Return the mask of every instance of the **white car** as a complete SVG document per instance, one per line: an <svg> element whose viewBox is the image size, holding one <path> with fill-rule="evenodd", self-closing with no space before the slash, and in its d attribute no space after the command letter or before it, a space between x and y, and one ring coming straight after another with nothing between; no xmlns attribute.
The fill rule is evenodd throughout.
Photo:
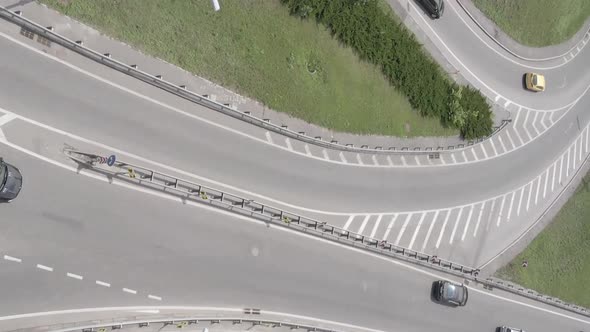
<svg viewBox="0 0 590 332"><path fill-rule="evenodd" d="M499 330L501 332L525 332L524 330L516 328L505 326L501 326Z"/></svg>

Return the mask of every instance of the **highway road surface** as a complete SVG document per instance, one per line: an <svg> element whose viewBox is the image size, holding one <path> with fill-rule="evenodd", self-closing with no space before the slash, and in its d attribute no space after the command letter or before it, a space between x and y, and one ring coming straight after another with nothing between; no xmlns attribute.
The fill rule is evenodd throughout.
<svg viewBox="0 0 590 332"><path fill-rule="evenodd" d="M409 20L418 25L467 80L509 113L513 122L492 139L465 149L441 153L439 161L409 154L387 155L343 153L297 142L212 112L115 72L54 45L48 48L19 34L20 28L0 21L0 154L26 174L22 197L10 204L2 204L2 239L1 286L13 301L0 303L0 312L8 314L87 306L135 305L164 302L176 305L254 306L353 323L378 329L418 331L491 329L500 324L520 325L531 331L557 329L579 331L587 327L588 322L520 304L521 299L502 299L473 287L467 308L453 309L433 304L428 295L429 286L436 276L391 262L203 208L183 205L166 198L106 184L64 169L75 166L60 153L65 144L102 153L114 152L132 161L326 221L349 230L473 266L483 265L522 234L568 185L589 154L590 137L588 48L582 47L570 57L542 62L528 62L511 58L477 30L451 0L443 19L431 22L409 2ZM548 80L548 90L541 95L522 90L522 74L527 71L543 72ZM50 25L46 17L32 10L41 24ZM57 33L72 33L63 24Z"/></svg>
<svg viewBox="0 0 590 332"><path fill-rule="evenodd" d="M470 288L468 306L460 308L445 307L432 301L430 297L431 284L439 276L406 265L287 231L198 206L184 205L178 201L94 179L64 168L75 164L54 165L6 146L0 146L0 153L19 165L29 181L20 199L2 207L3 216L0 225L3 245L0 266L0 290L7 301L0 301L2 316L27 312L130 305L183 305L229 307L251 307L323 318L387 331L470 331L474 329L491 330L498 325L510 324L538 331L554 329L577 331L588 327L589 323L564 312L497 291L485 291L480 285Z"/></svg>

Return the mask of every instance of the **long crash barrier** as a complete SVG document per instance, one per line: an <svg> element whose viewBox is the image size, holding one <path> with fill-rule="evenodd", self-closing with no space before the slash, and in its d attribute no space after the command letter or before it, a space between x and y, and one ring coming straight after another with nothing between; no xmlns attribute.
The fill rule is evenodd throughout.
<svg viewBox="0 0 590 332"><path fill-rule="evenodd" d="M183 199L203 203L240 214L249 216L267 222L290 228L336 242L342 243L365 250L435 268L442 271L453 273L458 276L477 276L480 270L420 252L394 245L386 241L373 238L360 234L285 210L217 189L186 180L145 167L119 160L113 155L106 157L87 152L79 151L69 146L62 149L65 154L80 165L108 176L174 195Z"/></svg>
<svg viewBox="0 0 590 332"><path fill-rule="evenodd" d="M255 218L262 221L285 227L332 241L385 256L430 268L457 276L481 284L490 291L496 288L516 294L585 316L590 317L590 309L568 303L552 297L543 295L536 292L496 278L478 278L480 270L476 268L467 266L428 254L394 245L386 241L373 238L357 233L288 211L243 197L192 182L145 167L119 160L113 155L107 157L80 151L68 146L63 151L70 158L82 166L111 177L169 193L183 199L205 204Z"/></svg>
<svg viewBox="0 0 590 332"><path fill-rule="evenodd" d="M494 136L510 123L512 119L504 119L489 136L454 146L442 147L444 146L408 149L403 147L394 147L384 148L380 146L372 147L365 145L356 148L353 144L346 144L333 140L329 141L323 140L319 137L311 137L302 132L293 131L287 127L271 123L268 119L261 119L246 112L241 112L225 105L211 100L206 97L187 90L186 86L173 84L165 81L161 75L153 75L140 70L134 65L125 64L113 59L111 53L100 53L84 46L82 41L75 42L53 31L53 27L44 27L23 17L21 12L13 12L0 5L0 17L21 27L21 33L32 38L37 34L41 43L53 42L92 60L163 90L200 105L221 113L257 126L269 131L310 144L321 147L336 150L360 153L385 154L406 154L429 155L435 150L439 151L460 150L482 142Z"/></svg>
<svg viewBox="0 0 590 332"><path fill-rule="evenodd" d="M128 329L134 331L138 329L143 329L157 331L171 327L175 329L200 329L206 332L209 328L216 330L237 330L236 327L242 327L244 331L257 327L279 329L284 331L331 332L346 332L343 330L337 330L324 327L296 323L284 321L254 318L244 318L218 317L214 318L202 317L179 317L172 319L160 319L107 322L90 325L84 325L65 327L59 325L45 326L38 331L70 332L107 332L107 331ZM354 329L347 329L346 331L354 331Z"/></svg>

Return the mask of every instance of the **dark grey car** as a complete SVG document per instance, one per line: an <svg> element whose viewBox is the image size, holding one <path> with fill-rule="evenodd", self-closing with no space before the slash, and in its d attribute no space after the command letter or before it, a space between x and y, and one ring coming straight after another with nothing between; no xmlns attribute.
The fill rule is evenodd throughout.
<svg viewBox="0 0 590 332"><path fill-rule="evenodd" d="M441 17L443 15L444 11L444 1L442 0L417 0L420 4L428 13L433 19L437 19Z"/></svg>
<svg viewBox="0 0 590 332"><path fill-rule="evenodd" d="M434 297L437 301L445 304L449 304L455 306L463 306L466 304L468 297L468 292L467 288L463 285L454 283L447 281L439 280L434 283L434 287L433 292Z"/></svg>
<svg viewBox="0 0 590 332"><path fill-rule="evenodd" d="M0 157L0 200L9 202L17 197L22 187L22 176L19 170L15 167L5 162Z"/></svg>

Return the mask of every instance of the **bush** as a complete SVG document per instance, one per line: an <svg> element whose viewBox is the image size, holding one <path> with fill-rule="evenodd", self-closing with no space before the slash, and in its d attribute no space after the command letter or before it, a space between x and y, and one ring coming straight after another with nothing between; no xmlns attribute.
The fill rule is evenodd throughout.
<svg viewBox="0 0 590 332"><path fill-rule="evenodd" d="M342 43L351 47L358 53L360 57L379 66L392 85L404 93L414 109L424 116L440 118L442 123L459 129L463 138L472 139L489 135L492 131L492 113L485 99L478 91L471 88L462 88L449 81L440 70L439 66L423 52L421 46L410 32L402 24L397 22L380 8L377 0L281 0L289 9L291 14L306 19L312 17L329 28L335 37L339 39Z"/></svg>

